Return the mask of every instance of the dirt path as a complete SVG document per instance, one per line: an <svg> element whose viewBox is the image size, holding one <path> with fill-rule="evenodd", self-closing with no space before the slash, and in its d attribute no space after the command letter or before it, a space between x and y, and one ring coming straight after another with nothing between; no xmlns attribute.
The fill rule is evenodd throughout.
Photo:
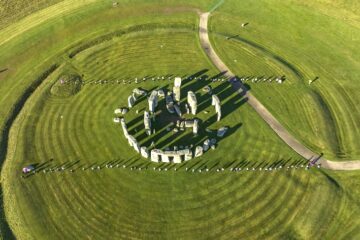
<svg viewBox="0 0 360 240"><path fill-rule="evenodd" d="M286 130L270 112L262 105L260 101L253 96L240 81L231 81L234 88L242 95L247 99L247 101L253 108L263 119L275 132L279 137L295 151L300 155L309 160L319 157L319 154L314 152L306 147L302 144ZM215 66L222 72L226 72L225 75L230 78L235 78L235 76L222 61L216 53L211 45L208 34L208 20L210 13L209 12L200 14L199 33L201 46ZM336 162L328 160L321 158L319 161L324 168L335 170L353 170L360 169L360 160L343 162Z"/></svg>

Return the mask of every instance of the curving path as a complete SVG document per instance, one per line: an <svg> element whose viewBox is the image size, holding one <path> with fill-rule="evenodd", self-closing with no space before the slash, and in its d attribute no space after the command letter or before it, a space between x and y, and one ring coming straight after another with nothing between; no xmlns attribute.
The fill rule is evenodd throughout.
<svg viewBox="0 0 360 240"><path fill-rule="evenodd" d="M300 155L305 158L309 160L313 160L317 158L320 158L318 162L325 168L335 170L355 170L360 169L360 160L353 161L339 162L332 161L321 158L318 154L309 149L298 141L295 137L288 132L281 124L265 107L257 98L252 95L240 81L231 81L234 88L242 95L247 99L247 101L254 109L263 119L275 132L279 137L295 151ZM215 66L229 78L235 78L235 76L219 57L211 45L208 34L208 20L210 12L200 14L199 33L201 46Z"/></svg>

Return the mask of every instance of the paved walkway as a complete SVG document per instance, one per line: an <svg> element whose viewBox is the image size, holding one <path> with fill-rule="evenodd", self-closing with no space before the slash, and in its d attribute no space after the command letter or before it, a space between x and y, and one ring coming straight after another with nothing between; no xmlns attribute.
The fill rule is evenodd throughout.
<svg viewBox="0 0 360 240"><path fill-rule="evenodd" d="M280 123L261 103L258 99L252 95L240 81L232 81L232 84L235 89L247 99L247 101L253 108L263 119L275 132L279 137L295 151L300 155L309 160L311 160L319 157L319 154L312 151L302 144L283 127ZM210 43L208 33L208 20L210 13L208 12L206 13L201 13L200 16L199 30L201 46L215 66L222 72L226 72L225 75L230 78L234 78L235 76L230 70L223 62L216 53ZM360 160L343 162L336 162L320 158L319 163L325 168L335 170L353 170L360 169Z"/></svg>

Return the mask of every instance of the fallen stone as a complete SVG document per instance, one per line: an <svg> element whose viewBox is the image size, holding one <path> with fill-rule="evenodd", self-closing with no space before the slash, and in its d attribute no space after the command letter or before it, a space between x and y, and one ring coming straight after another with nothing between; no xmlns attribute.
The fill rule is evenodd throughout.
<svg viewBox="0 0 360 240"><path fill-rule="evenodd" d="M135 88L133 91L134 94L142 96L144 96L148 93L144 90L139 88Z"/></svg>
<svg viewBox="0 0 360 240"><path fill-rule="evenodd" d="M228 127L224 127L220 128L217 132L217 136L219 137L223 137L227 131L228 129Z"/></svg>
<svg viewBox="0 0 360 240"><path fill-rule="evenodd" d="M161 89L159 89L158 92L158 97L164 98L165 96L165 92Z"/></svg>
<svg viewBox="0 0 360 240"><path fill-rule="evenodd" d="M208 139L204 141L203 146L203 150L206 151L209 149L210 145L210 140Z"/></svg>
<svg viewBox="0 0 360 240"><path fill-rule="evenodd" d="M203 86L202 90L207 93L211 94L212 90L211 86L208 85L204 87Z"/></svg>

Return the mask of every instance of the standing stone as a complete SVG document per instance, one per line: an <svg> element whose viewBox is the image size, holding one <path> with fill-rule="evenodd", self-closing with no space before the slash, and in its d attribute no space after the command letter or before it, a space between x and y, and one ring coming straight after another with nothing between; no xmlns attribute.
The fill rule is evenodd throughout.
<svg viewBox="0 0 360 240"><path fill-rule="evenodd" d="M127 128L125 121L124 117L123 119L122 117L120 120L122 127L123 132L126 139L128 139L129 134Z"/></svg>
<svg viewBox="0 0 360 240"><path fill-rule="evenodd" d="M152 91L152 92L148 100L149 108L150 112L153 112L151 113L155 112L155 108L157 107L158 103L158 95L157 91Z"/></svg>
<svg viewBox="0 0 360 240"><path fill-rule="evenodd" d="M181 156L178 152L175 156L174 154L174 158L173 162L176 163L181 163L182 161Z"/></svg>
<svg viewBox="0 0 360 240"><path fill-rule="evenodd" d="M130 95L128 98L128 107L131 108L134 106L135 101L133 97L133 95Z"/></svg>
<svg viewBox="0 0 360 240"><path fill-rule="evenodd" d="M140 149L140 150L142 157L147 158L149 157L149 154L147 148L144 146L143 145Z"/></svg>
<svg viewBox="0 0 360 240"><path fill-rule="evenodd" d="M132 146L139 154L140 152L140 148L136 139L131 134L130 136L129 134L128 139L130 146Z"/></svg>
<svg viewBox="0 0 360 240"><path fill-rule="evenodd" d="M161 157L162 158L162 162L164 162L169 163L170 162L169 155L167 153L163 153Z"/></svg>
<svg viewBox="0 0 360 240"><path fill-rule="evenodd" d="M184 123L185 128L189 128L193 127L194 123L194 121L192 120L185 120Z"/></svg>
<svg viewBox="0 0 360 240"><path fill-rule="evenodd" d="M148 111L144 111L144 124L145 130L147 135L151 135L151 120L150 115Z"/></svg>
<svg viewBox="0 0 360 240"><path fill-rule="evenodd" d="M182 81L180 77L175 77L173 91L173 93L175 101L179 102L181 98L181 85Z"/></svg>
<svg viewBox="0 0 360 240"><path fill-rule="evenodd" d="M162 151L158 149L155 149L151 150L151 161L156 162L161 162L161 157Z"/></svg>
<svg viewBox="0 0 360 240"><path fill-rule="evenodd" d="M215 110L217 114L217 121L220 121L221 117L221 106L219 98L216 95L212 95L212 105L215 106Z"/></svg>
<svg viewBox="0 0 360 240"><path fill-rule="evenodd" d="M195 156L193 157L198 157L202 155L203 155L203 147L201 146L197 146L195 149Z"/></svg>
<svg viewBox="0 0 360 240"><path fill-rule="evenodd" d="M190 109L188 105L189 104L185 104L186 114L190 114Z"/></svg>
<svg viewBox="0 0 360 240"><path fill-rule="evenodd" d="M187 101L190 107L192 115L196 115L197 107L197 101L195 93L191 91L189 91L187 97Z"/></svg>
<svg viewBox="0 0 360 240"><path fill-rule="evenodd" d="M193 132L196 136L198 133L199 126L198 121L199 123L198 119L194 119L193 128Z"/></svg>
<svg viewBox="0 0 360 240"><path fill-rule="evenodd" d="M172 105L174 106L175 111L178 115L180 118L182 115L180 108L177 104Z"/></svg>
<svg viewBox="0 0 360 240"><path fill-rule="evenodd" d="M174 102L171 96L171 94L169 91L168 94L165 98L166 106L166 107L169 113L174 113L175 111L174 106Z"/></svg>
<svg viewBox="0 0 360 240"><path fill-rule="evenodd" d="M192 155L192 151L189 149L187 149L187 152L185 154L185 161L191 160L193 156Z"/></svg>

